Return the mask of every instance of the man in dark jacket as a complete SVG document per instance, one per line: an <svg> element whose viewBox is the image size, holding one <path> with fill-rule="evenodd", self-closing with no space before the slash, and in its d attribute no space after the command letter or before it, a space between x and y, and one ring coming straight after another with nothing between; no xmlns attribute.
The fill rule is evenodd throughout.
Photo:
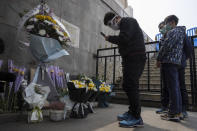
<svg viewBox="0 0 197 131"><path fill-rule="evenodd" d="M105 36L106 41L108 41L114 44L118 45L119 52L122 58L123 74L123 88L126 93L128 97L129 103L129 111L121 115L118 115L118 120L120 120L119 125L125 127L132 127L143 126L143 121L141 117L141 108L139 96L139 79L144 69L145 64L146 60L145 47L143 33L137 21L133 18L128 17L122 18L119 16L111 12L109 12L105 14L104 21L104 25L108 26L114 30L120 30L120 31L119 35L115 36Z"/></svg>
<svg viewBox="0 0 197 131"><path fill-rule="evenodd" d="M183 56L183 50L185 34L185 29L182 27L177 26L178 20L178 19L175 15L171 15L167 17L166 16L165 22L166 26L165 26L167 33L166 37L163 42L163 45L160 50L157 59L157 66L159 67L161 62L162 64L162 70L166 78L166 80L168 87L170 104L169 107L169 111L166 115L161 115L161 118L167 120L180 121L180 115L182 111L182 99L180 90L180 84L179 71L180 67L183 63L182 64Z"/></svg>

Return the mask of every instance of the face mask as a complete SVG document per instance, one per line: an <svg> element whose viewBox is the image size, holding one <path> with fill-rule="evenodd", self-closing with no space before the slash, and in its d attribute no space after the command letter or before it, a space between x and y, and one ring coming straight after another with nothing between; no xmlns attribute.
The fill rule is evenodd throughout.
<svg viewBox="0 0 197 131"><path fill-rule="evenodd" d="M114 30L119 30L119 25L117 23L113 23L115 24L110 25L110 29L111 28Z"/></svg>
<svg viewBox="0 0 197 131"><path fill-rule="evenodd" d="M114 20L118 17L116 15L112 20L108 22L108 26L114 30L119 30L119 23Z"/></svg>
<svg viewBox="0 0 197 131"><path fill-rule="evenodd" d="M165 30L168 31L169 31L173 28L168 24L165 25Z"/></svg>
<svg viewBox="0 0 197 131"><path fill-rule="evenodd" d="M159 32L163 35L167 32L165 27L164 27L160 29Z"/></svg>

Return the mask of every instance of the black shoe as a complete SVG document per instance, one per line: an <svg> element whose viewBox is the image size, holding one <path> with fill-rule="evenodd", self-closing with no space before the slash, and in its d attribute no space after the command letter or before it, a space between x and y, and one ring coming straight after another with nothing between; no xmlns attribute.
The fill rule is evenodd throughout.
<svg viewBox="0 0 197 131"><path fill-rule="evenodd" d="M171 121L180 122L180 114L168 114L170 113L162 115L161 114L161 119L164 120Z"/></svg>

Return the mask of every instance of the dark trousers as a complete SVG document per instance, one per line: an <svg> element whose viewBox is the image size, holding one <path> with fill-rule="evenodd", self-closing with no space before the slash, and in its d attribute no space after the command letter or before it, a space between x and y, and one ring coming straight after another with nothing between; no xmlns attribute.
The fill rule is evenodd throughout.
<svg viewBox="0 0 197 131"><path fill-rule="evenodd" d="M125 58L124 57L122 62L123 68L123 88L126 93L128 97L129 103L129 113L135 117L137 119L141 117L141 106L139 96L139 79L144 69L145 64L146 60L146 55L136 55L134 56L130 56Z"/></svg>
<svg viewBox="0 0 197 131"><path fill-rule="evenodd" d="M178 69L179 71L179 66L178 66L174 64L163 64L162 67L163 67L163 71L164 75L166 78L166 83L168 88L170 104L169 102L169 113L172 114L178 114L182 112L182 99L180 89L179 74Z"/></svg>
<svg viewBox="0 0 197 131"><path fill-rule="evenodd" d="M188 95L185 83L185 68L184 67L180 67L178 70L179 74L179 78L180 88L182 99L182 111L186 111L187 110L188 102Z"/></svg>
<svg viewBox="0 0 197 131"><path fill-rule="evenodd" d="M162 84L161 97L161 102L162 108L168 108L169 106L169 93L166 80L167 78L165 75L163 64L162 63L161 72L162 77L161 75L162 80Z"/></svg>
<svg viewBox="0 0 197 131"><path fill-rule="evenodd" d="M182 100L182 111L186 111L187 110L188 102L188 94L186 89L185 80L185 67L178 67L179 83L180 89ZM161 103L163 108L168 108L169 104L169 93L167 85L166 79L168 79L168 77L166 77L164 72L163 65L162 66L161 70L162 80L162 85L163 83L162 87L161 98Z"/></svg>

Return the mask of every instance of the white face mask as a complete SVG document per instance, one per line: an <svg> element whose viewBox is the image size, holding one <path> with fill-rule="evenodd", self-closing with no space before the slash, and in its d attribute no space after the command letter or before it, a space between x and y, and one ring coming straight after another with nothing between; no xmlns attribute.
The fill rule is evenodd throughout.
<svg viewBox="0 0 197 131"><path fill-rule="evenodd" d="M119 30L119 23L118 23L114 20L119 16L115 16L112 20L108 22L108 26L114 30Z"/></svg>
<svg viewBox="0 0 197 131"><path fill-rule="evenodd" d="M119 26L116 22L115 24L110 26L110 28L112 28L114 30L119 30Z"/></svg>

